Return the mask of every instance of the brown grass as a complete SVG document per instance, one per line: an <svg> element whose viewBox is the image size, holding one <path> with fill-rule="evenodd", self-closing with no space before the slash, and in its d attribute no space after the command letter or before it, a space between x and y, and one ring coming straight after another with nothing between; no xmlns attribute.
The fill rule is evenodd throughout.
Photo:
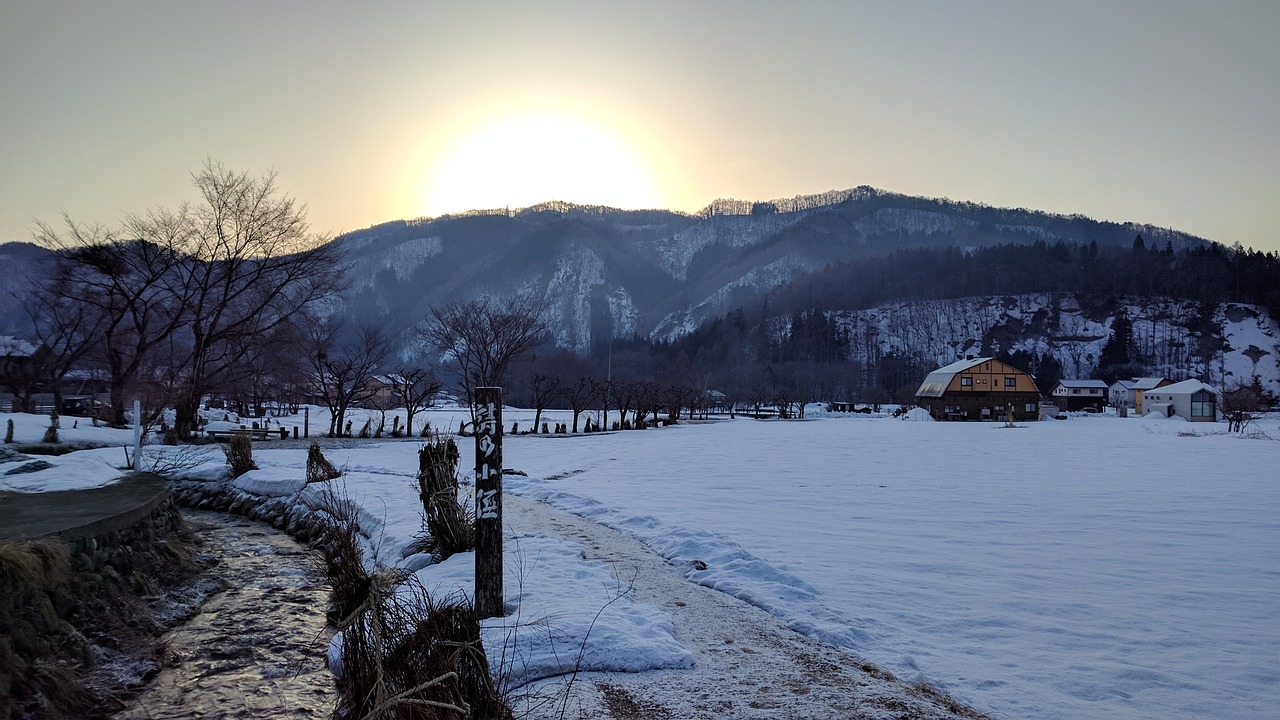
<svg viewBox="0 0 1280 720"><path fill-rule="evenodd" d="M325 544L327 572L339 618L337 625L342 635L341 667L336 671L340 700L334 718L438 720L468 718L510 720L511 712L493 685L487 659L480 642L480 624L473 609L465 604L435 602L414 576L393 568L365 569L359 526L353 507L341 489L326 484L325 509L330 520Z"/></svg>

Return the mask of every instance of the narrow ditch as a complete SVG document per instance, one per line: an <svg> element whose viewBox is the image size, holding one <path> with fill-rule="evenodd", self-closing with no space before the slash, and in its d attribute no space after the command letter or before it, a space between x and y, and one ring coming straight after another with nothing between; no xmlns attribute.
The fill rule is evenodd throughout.
<svg viewBox="0 0 1280 720"><path fill-rule="evenodd" d="M283 532L263 523L227 513L184 510L184 518L218 564L211 571L225 583L226 590L211 597L194 617L165 636L164 669L114 717L121 720L175 718L247 718L324 717L331 713L337 696L332 677L324 665L330 634L325 622L329 594L314 553Z"/></svg>

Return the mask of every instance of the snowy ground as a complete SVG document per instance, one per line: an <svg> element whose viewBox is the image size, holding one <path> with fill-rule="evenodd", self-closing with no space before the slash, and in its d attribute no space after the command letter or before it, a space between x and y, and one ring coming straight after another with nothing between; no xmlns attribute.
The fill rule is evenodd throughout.
<svg viewBox="0 0 1280 720"><path fill-rule="evenodd" d="M506 438L505 465L529 474L506 476L506 491L550 504L625 532L648 545L692 581L749 601L796 630L879 664L907 680L925 680L996 717L1271 718L1280 702L1280 494L1275 470L1280 443L1223 434L1225 426L1106 416L1042 422L1008 430L998 424L907 422L882 418L824 418L802 422L740 420L591 436ZM537 514L512 512L508 518L507 602L517 609L521 638L512 645L502 620L489 623L489 643L534 677L575 665L582 636L589 635L582 664L596 670L678 669L708 662L705 647L690 647L674 605L628 590L627 574L597 560L598 551L550 528L516 526ZM471 584L469 557L431 567L402 551L421 527L413 485L416 442L330 450L327 456L348 472L342 483L364 509L379 560L409 566L440 592ZM238 481L250 493L287 496L298 492L305 452L261 444L254 451L261 468ZM460 412L434 411L432 425L455 428ZM532 412L506 410L506 423L531 421ZM1280 438L1275 418L1256 424L1273 438Z"/></svg>

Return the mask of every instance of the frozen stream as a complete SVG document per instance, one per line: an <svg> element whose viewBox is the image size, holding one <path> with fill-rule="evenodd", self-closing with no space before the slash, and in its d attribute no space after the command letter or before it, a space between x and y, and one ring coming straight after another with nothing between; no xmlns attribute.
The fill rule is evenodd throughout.
<svg viewBox="0 0 1280 720"><path fill-rule="evenodd" d="M186 510L183 516L203 540L204 550L220 559L213 571L227 583L227 589L209 599L196 616L166 636L165 667L150 686L143 690L117 718L125 719L200 718L324 717L331 713L336 695L332 677L323 664L329 638L325 614L329 596L313 553L282 532L266 524L229 514Z"/></svg>

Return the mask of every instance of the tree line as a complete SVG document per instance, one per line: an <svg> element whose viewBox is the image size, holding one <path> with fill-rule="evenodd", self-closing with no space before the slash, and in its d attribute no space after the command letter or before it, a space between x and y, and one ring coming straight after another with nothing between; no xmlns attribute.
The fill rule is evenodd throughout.
<svg viewBox="0 0 1280 720"><path fill-rule="evenodd" d="M37 225L36 240L53 251L34 275L26 301L39 348L29 373L52 390L58 408L64 379L74 370L92 368L109 390L111 422L124 425L126 401L138 396L151 408L173 407L176 433L188 434L196 428L196 411L202 397L227 385L248 382L300 333L313 309L343 290L344 275L338 248L309 232L306 207L279 192L273 173L256 178L209 160L192 178L200 200L178 207L127 215L118 227L78 223L65 215L62 229L42 222Z"/></svg>

